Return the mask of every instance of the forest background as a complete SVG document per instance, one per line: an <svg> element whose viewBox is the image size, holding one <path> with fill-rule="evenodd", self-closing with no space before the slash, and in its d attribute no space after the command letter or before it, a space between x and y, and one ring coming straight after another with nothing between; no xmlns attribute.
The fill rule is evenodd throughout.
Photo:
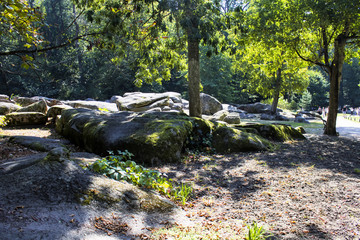
<svg viewBox="0 0 360 240"><path fill-rule="evenodd" d="M51 50L22 54L0 55L0 93L9 95L32 96L42 96L61 99L82 99L91 98L99 100L106 100L112 96L134 91L153 92L175 91L181 93L184 98L188 98L188 88L185 50L177 47L177 56L170 55L179 62L171 65L169 72L163 71L159 65L156 71L163 74L152 74L155 69L150 69L149 78L137 60L145 57L140 48L128 45L119 49L115 45L123 45L121 37L108 39L102 32L105 22L88 21L93 7L81 7L81 1L76 3L70 0L38 0L22 1L6 0L7 5L1 5L1 24L0 53L21 49L31 50L35 40L49 45ZM251 54L250 47L260 49L260 47L249 40L239 40L234 38L232 32L228 29L216 34L218 39L209 39L210 44L200 44L200 62L201 90L217 98L224 103L248 103L262 101L271 103L272 96L269 89L274 84L268 75L265 77L270 87L266 88L260 68L254 67L256 56ZM294 109L302 108L309 110L329 106L329 80L325 72L319 67L309 65L306 77L301 86L293 89L289 87L280 94L280 107ZM339 106L349 105L355 107L360 106L360 67L358 59L353 58L344 65L339 98ZM9 31L9 17L5 14L11 10L7 7L19 4L19 10L23 11L23 20L20 14L14 21L26 20L24 24L34 27L37 32L13 32ZM246 2L229 0L220 2L223 17L230 12L244 11L248 6ZM163 44L154 39L149 42L156 46L163 47ZM146 56L149 60L159 58L154 53ZM152 27L145 24L141 26L144 31ZM139 73L144 80L145 85L139 82ZM162 19L169 25L173 24L170 19ZM265 53L268 49L264 53L256 52L266 58L270 58ZM240 49L240 54L234 54L234 48ZM161 35L166 40L169 35ZM111 8L115 14L117 8Z"/></svg>

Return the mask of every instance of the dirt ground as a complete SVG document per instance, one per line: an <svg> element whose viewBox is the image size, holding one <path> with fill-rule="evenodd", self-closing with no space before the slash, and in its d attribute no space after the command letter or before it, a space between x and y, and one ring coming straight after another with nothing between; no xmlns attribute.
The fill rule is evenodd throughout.
<svg viewBox="0 0 360 240"><path fill-rule="evenodd" d="M198 226L204 237L197 239L243 239L246 225L255 221L262 226L277 239L360 239L360 155L358 151L360 142L353 138L307 135L308 141L292 141L278 144L278 148L272 152L259 152L232 154L228 155L191 153L187 156L181 164L167 165L157 168L176 181L188 182L193 185L194 193L192 198L187 205L182 207L186 212L186 216ZM0 134L4 136L0 141L0 163L12 158L35 153L34 151L7 142L8 136L13 135L28 135L54 138L58 137L50 126L49 128L36 128L20 129L4 128ZM167 233L151 237L153 229L145 229L142 239L182 239ZM181 221L177 225L181 229Z"/></svg>

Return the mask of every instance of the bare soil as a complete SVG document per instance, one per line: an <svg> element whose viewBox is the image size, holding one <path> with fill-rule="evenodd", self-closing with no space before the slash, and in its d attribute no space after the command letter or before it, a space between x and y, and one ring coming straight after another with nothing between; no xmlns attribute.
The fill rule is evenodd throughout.
<svg viewBox="0 0 360 240"><path fill-rule="evenodd" d="M193 183L194 193L192 198L187 205L182 207L186 212L189 219L197 225L216 234L208 237L210 239L243 239L245 226L255 221L262 226L277 239L360 239L360 155L358 151L360 144L359 140L342 137L331 137L319 135L307 135L308 141L291 141L278 144L278 148L272 152L255 152L224 155L214 154L191 154L184 158L184 162L180 164L167 165L157 168L176 181ZM12 135L25 135L47 137L59 137L51 127L22 129L6 128L1 131L0 148L0 163L12 158L35 153L34 151L8 142L8 137ZM144 233L133 238L142 239L152 239L151 232L155 229L144 229ZM98 231L102 231L106 228L106 224L97 222L94 227L98 226ZM127 225L123 223L115 227L126 229ZM172 239L163 235L158 239Z"/></svg>

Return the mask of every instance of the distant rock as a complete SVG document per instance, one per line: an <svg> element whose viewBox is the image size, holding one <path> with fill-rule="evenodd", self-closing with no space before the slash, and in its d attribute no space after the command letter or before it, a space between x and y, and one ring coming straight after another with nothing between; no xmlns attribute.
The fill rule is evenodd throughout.
<svg viewBox="0 0 360 240"><path fill-rule="evenodd" d="M15 102L11 100L9 96L2 94L0 94L0 102L14 103Z"/></svg>
<svg viewBox="0 0 360 240"><path fill-rule="evenodd" d="M208 115L212 115L219 111L223 109L222 106L221 102L218 100L216 98L204 93L200 93L200 98L201 104L202 114Z"/></svg>
<svg viewBox="0 0 360 240"><path fill-rule="evenodd" d="M55 119L57 117L55 116L61 115L62 111L65 109L71 109L72 107L68 105L55 105L53 106L48 109L47 115L50 119L51 118Z"/></svg>
<svg viewBox="0 0 360 240"><path fill-rule="evenodd" d="M301 114L297 114L295 117L294 123L295 122L301 123L305 123L309 124L310 122Z"/></svg>
<svg viewBox="0 0 360 240"><path fill-rule="evenodd" d="M229 124L240 124L241 121L240 116L239 114L234 112L235 113L231 113L224 118L223 121Z"/></svg>
<svg viewBox="0 0 360 240"><path fill-rule="evenodd" d="M56 99L49 98L40 96L30 97L32 98L26 97L18 97L16 96L12 98L16 103L22 105L20 106L25 107L37 102L41 101L39 100L44 100L48 106L51 106L56 105L61 103L61 101Z"/></svg>
<svg viewBox="0 0 360 240"><path fill-rule="evenodd" d="M123 97L116 96L112 97L112 100L115 100L118 108L121 112L122 111L145 112L155 108L161 108L162 111L169 111L171 110L182 111L182 103L181 94L173 92L157 93L148 93L134 92L132 93L125 93Z"/></svg>
<svg viewBox="0 0 360 240"><path fill-rule="evenodd" d="M19 108L21 109L16 110L16 112L40 112L46 114L47 114L48 107L45 100L43 99L40 100L40 101L33 103L25 107Z"/></svg>
<svg viewBox="0 0 360 240"><path fill-rule="evenodd" d="M247 104L236 105L236 107L249 113L256 113L254 114L261 113L270 114L271 112L271 107L269 104L265 104L261 103L257 102L259 103ZM277 112L282 112L282 110L281 109L277 109Z"/></svg>
<svg viewBox="0 0 360 240"><path fill-rule="evenodd" d="M7 120L7 125L12 126L31 125L41 125L46 124L46 123L48 119L46 115L42 113L38 112L13 112L6 115L5 116L6 122Z"/></svg>
<svg viewBox="0 0 360 240"><path fill-rule="evenodd" d="M0 115L5 115L9 113L13 112L21 108L21 107L13 103L7 102L0 102Z"/></svg>
<svg viewBox="0 0 360 240"><path fill-rule="evenodd" d="M118 108L117 110L116 104L99 101L87 101L77 100L75 101L65 101L64 104L68 105L74 108L83 108L95 110L105 111L114 112L118 112Z"/></svg>

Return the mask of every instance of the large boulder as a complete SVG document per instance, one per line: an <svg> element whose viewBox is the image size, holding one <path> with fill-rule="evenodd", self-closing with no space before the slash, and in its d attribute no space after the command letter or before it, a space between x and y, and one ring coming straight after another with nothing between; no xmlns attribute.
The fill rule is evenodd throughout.
<svg viewBox="0 0 360 240"><path fill-rule="evenodd" d="M217 100L217 99L209 95L204 93L200 93L200 97L202 114L208 115L212 115L219 111L223 109L221 102Z"/></svg>
<svg viewBox="0 0 360 240"><path fill-rule="evenodd" d="M88 109L104 111L111 112L117 112L118 110L116 106L116 104L99 101L87 101L78 100L74 101L65 101L64 103L74 108L84 108Z"/></svg>
<svg viewBox="0 0 360 240"><path fill-rule="evenodd" d="M245 111L249 113L256 113L254 114L261 113L270 114L271 112L271 105L267 104L265 104L257 102L257 103L250 104L246 104L236 105L237 107L238 108ZM281 109L277 109L277 112L282 112L282 110Z"/></svg>
<svg viewBox="0 0 360 240"><path fill-rule="evenodd" d="M55 105L53 106L48 109L47 116L54 119L57 117L55 116L61 115L62 111L65 109L71 109L72 107L68 105Z"/></svg>
<svg viewBox="0 0 360 240"><path fill-rule="evenodd" d="M212 145L216 150L217 152L222 153L244 152L249 151L256 151L267 150L271 148L272 144L267 140L257 135L243 131L233 128L223 126L216 129L213 134Z"/></svg>
<svg viewBox="0 0 360 240"><path fill-rule="evenodd" d="M47 114L48 107L46 101L43 99L40 100L40 101L33 103L25 107L19 108L21 109L16 110L16 112L40 112L46 114Z"/></svg>
<svg viewBox="0 0 360 240"><path fill-rule="evenodd" d="M131 93L125 93L123 97L116 96L112 97L112 100L115 100L118 108L121 111L126 111L141 112L148 111L155 108L159 108L163 111L169 111L169 106L171 111L172 110L182 111L182 103L181 94L173 92L157 93L149 93L133 92Z"/></svg>
<svg viewBox="0 0 360 240"><path fill-rule="evenodd" d="M12 126L32 125L41 125L46 124L46 123L48 119L46 115L42 113L38 112L13 112L6 115L5 116L6 122L7 120L7 125Z"/></svg>
<svg viewBox="0 0 360 240"><path fill-rule="evenodd" d="M3 102L14 103L10 98L8 95L0 94L0 102Z"/></svg>
<svg viewBox="0 0 360 240"><path fill-rule="evenodd" d="M167 162L180 161L180 155L186 140L190 135L195 125L195 120L187 116L176 113L159 112L138 114L130 112L108 113L104 113L82 109L70 109L68 110L63 110L61 118L57 121L56 126L57 131L77 144L82 146L88 151L103 155L107 154L108 151L125 150L132 152L135 156L135 160L151 165Z"/></svg>
<svg viewBox="0 0 360 240"><path fill-rule="evenodd" d="M15 104L8 102L0 102L0 115L5 115L9 113L13 112L21 108L21 107Z"/></svg>
<svg viewBox="0 0 360 240"><path fill-rule="evenodd" d="M281 124L267 124L249 123L251 124L237 125L236 127L237 129L245 131L249 131L249 129L255 129L258 134L267 139L277 141L298 140L302 140L306 139L300 132L290 126Z"/></svg>
<svg viewBox="0 0 360 240"><path fill-rule="evenodd" d="M24 107L28 106L34 103L38 102L42 100L44 100L48 106L51 106L56 105L61 103L61 101L59 100L46 97L39 96L35 96L30 98L31 97L20 97L16 96L11 99L14 101L18 104Z"/></svg>

